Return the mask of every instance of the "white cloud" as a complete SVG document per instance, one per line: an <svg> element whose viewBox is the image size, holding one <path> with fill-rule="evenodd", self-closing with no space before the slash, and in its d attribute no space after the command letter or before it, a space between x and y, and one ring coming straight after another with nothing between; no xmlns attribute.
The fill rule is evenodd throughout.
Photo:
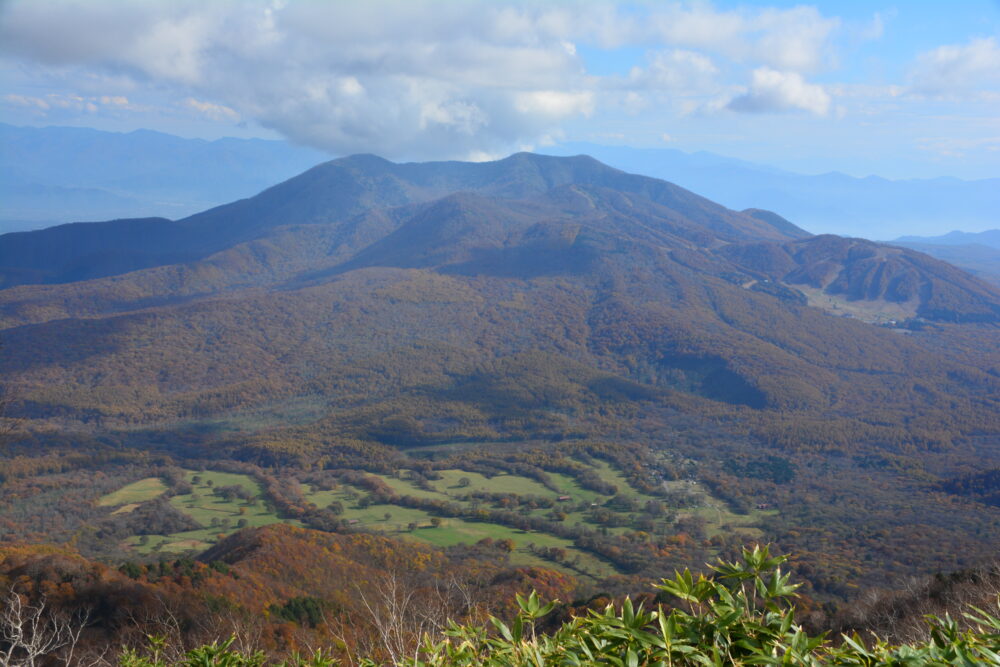
<svg viewBox="0 0 1000 667"><path fill-rule="evenodd" d="M734 98L725 107L733 111L757 113L802 110L819 115L825 115L830 111L831 97L822 86L807 83L800 74L792 72L782 72L768 68L759 68L754 70L751 86L747 92Z"/></svg>
<svg viewBox="0 0 1000 667"><path fill-rule="evenodd" d="M149 108L131 103L127 97L119 95L84 96L75 94L56 94L52 93L42 97L13 94L4 95L3 100L10 105L32 108L44 113L54 109L72 110L90 113L95 113L102 109L113 111L143 111Z"/></svg>
<svg viewBox="0 0 1000 667"><path fill-rule="evenodd" d="M754 55L760 60L783 70L810 71L830 68L834 59L829 40L840 25L840 20L835 18L825 18L813 7L800 6L787 10L766 10L754 21L753 26L760 35L754 46Z"/></svg>
<svg viewBox="0 0 1000 667"><path fill-rule="evenodd" d="M507 155L503 153L494 153L483 151L472 151L464 156L464 161L473 162L488 162L500 159Z"/></svg>
<svg viewBox="0 0 1000 667"><path fill-rule="evenodd" d="M704 105L704 97L722 95L730 69L766 66L790 78L776 90L751 90L747 103L759 105L776 96L791 101L789 108L819 109L824 93L791 74L825 69L833 59L831 41L841 23L812 8L719 10L704 2L667 2L624 8L608 1L574 5L513 0L505 3L368 0L362 3L267 0L182 0L124 3L113 0L6 0L0 22L0 53L21 63L62 73L62 79L96 108L136 109L135 105L100 103L101 97L139 99L143 90L173 96L175 108L220 122L251 119L296 141L341 154L368 150L392 157L451 157L481 152L492 153L559 134L562 124L609 107L638 115L677 97L675 108ZM590 76L578 45L603 46L641 45L652 53L647 64L627 76Z"/></svg>
<svg viewBox="0 0 1000 667"><path fill-rule="evenodd" d="M202 115L213 120L226 121L238 121L241 117L236 111L226 106L189 97L183 102L184 106L197 112Z"/></svg>
<svg viewBox="0 0 1000 667"><path fill-rule="evenodd" d="M114 96L104 95L99 97L99 101L106 106L124 108L129 108L131 105L129 99L124 96Z"/></svg>
<svg viewBox="0 0 1000 667"><path fill-rule="evenodd" d="M1000 45L995 37L974 39L963 45L946 45L922 54L917 58L911 72L911 91L919 95L942 96L962 94L1000 87Z"/></svg>
<svg viewBox="0 0 1000 667"><path fill-rule="evenodd" d="M11 105L36 109L44 111L49 109L50 105L44 99L33 96L28 96L16 94L8 94L3 97L4 101Z"/></svg>
<svg viewBox="0 0 1000 667"><path fill-rule="evenodd" d="M840 19L823 17L815 7L800 6L785 10L776 9L719 11L704 2L688 5L675 4L651 17L649 27L669 43L690 46L717 52L739 61L761 63L785 70L812 71L828 67L832 59L831 38L840 26Z"/></svg>
<svg viewBox="0 0 1000 667"><path fill-rule="evenodd" d="M66 95L48 94L46 98L51 108L70 109L94 113L98 111L98 99L85 97L77 95Z"/></svg>
<svg viewBox="0 0 1000 667"><path fill-rule="evenodd" d="M715 78L719 71L711 59L707 55L687 50L676 49L669 51L662 51L651 54L647 68L633 68L629 76L630 84L644 88L668 90L685 93L694 93L713 88L715 84Z"/></svg>
<svg viewBox="0 0 1000 667"><path fill-rule="evenodd" d="M297 141L337 152L374 151L390 156L449 156L496 150L556 132L561 121L593 112L595 97L572 38L595 29L569 8L461 3L391 2L333 3L218 0L214 2L124 3L87 0L14 1L6 4L0 28L0 49L10 56L56 68L80 68L111 76L126 76L148 89L174 89L182 107L219 121L250 118Z"/></svg>
<svg viewBox="0 0 1000 667"><path fill-rule="evenodd" d="M204 79L203 69L212 55L206 47L211 41L213 32L223 28L210 14L191 12L175 17L168 16L147 26L140 39L130 41L123 45L126 59L141 64L148 76L192 84L196 84Z"/></svg>
<svg viewBox="0 0 1000 667"><path fill-rule="evenodd" d="M523 93L519 93L516 97L515 105L518 111L525 113L537 113L554 117L561 117L579 114L588 115L593 111L594 97L593 92L587 91L566 92L555 90L546 90Z"/></svg>
<svg viewBox="0 0 1000 667"><path fill-rule="evenodd" d="M891 9L884 13L880 12L876 12L869 23L860 27L856 32L857 38L864 41L874 41L882 38L884 34L886 21L894 19L898 13L896 9Z"/></svg>

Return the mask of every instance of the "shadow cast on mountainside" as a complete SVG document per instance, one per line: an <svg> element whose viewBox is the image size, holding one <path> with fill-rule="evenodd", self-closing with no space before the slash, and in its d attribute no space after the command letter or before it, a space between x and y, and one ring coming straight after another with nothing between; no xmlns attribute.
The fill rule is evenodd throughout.
<svg viewBox="0 0 1000 667"><path fill-rule="evenodd" d="M579 244L557 247L535 244L508 248L486 248L474 250L470 260L440 267L438 271L444 274L470 276L478 275L495 277L528 279L538 277L556 275L585 275L592 271L601 256L595 249Z"/></svg>

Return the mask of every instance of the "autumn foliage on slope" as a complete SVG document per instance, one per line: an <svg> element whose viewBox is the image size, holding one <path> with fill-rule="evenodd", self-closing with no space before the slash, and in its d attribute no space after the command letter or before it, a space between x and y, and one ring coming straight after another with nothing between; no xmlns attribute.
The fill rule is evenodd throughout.
<svg viewBox="0 0 1000 667"><path fill-rule="evenodd" d="M408 612L419 618L428 607L427 591L410 590L414 597L385 597L385 607L371 607L372 591L354 587L376 621L378 636L371 644L349 645L339 639L321 649L309 641L304 652L294 645L261 648L262 635L246 624L229 628L231 632L183 650L185 636L147 635L143 643L129 642L120 636L108 638L103 653L86 653L72 635L61 651L31 654L31 643L11 632L10 614L0 617L0 658L11 664L57 659L67 663L117 664L123 667L193 667L197 666L258 667L267 664L302 667L401 665L413 667L500 666L564 664L661 665L866 665L871 666L1000 664L1000 600L955 610L957 615L927 618L922 635L899 645L876 635L840 634L837 638L810 633L797 622L794 604L796 586L780 568L787 557L771 555L767 547L742 550L742 558L729 562L721 559L701 576L685 570L656 584L657 599L638 603L628 598L598 609L589 609L557 623L546 623L558 606L558 601L546 602L535 592L515 596L516 609L512 617L465 620L425 628L426 632L403 634L400 629L409 624ZM281 610L269 607L274 615L298 613L300 626L323 627L325 614L314 598L294 598ZM65 627L85 628L90 619L85 614L65 621ZM49 634L48 620L32 628L28 634ZM294 534L268 536L290 538L284 544L298 547ZM400 612L378 625L378 613ZM6 599L22 609L21 593ZM299 634L290 640L318 639ZM388 554L364 550L379 559ZM420 603L407 609L408 598ZM23 554L14 560L24 568ZM225 573L225 566L215 565L216 572ZM229 545L238 551L247 545Z"/></svg>
<svg viewBox="0 0 1000 667"><path fill-rule="evenodd" d="M489 613L509 616L514 606L514 593L538 589L553 597L568 597L576 582L563 574L538 568L516 569L507 566L504 545L485 544L450 553L369 534L337 535L282 525L241 532L218 545L200 560L179 559L150 564L125 563L119 570L88 560L62 548L38 546L0 546L0 596L7 602L15 594L27 609L45 605L44 618L82 626L76 655L97 659L110 647L146 647L149 636L162 637L175 658L197 645L223 637L236 637L234 647L282 655L311 646L330 645L341 658L362 654L388 660L399 647L415 645L422 633L440 629L447 619L480 621Z"/></svg>

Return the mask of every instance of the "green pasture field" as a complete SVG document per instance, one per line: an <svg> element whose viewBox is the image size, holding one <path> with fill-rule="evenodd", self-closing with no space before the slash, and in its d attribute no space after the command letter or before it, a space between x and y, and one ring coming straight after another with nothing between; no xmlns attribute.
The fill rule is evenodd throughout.
<svg viewBox="0 0 1000 667"><path fill-rule="evenodd" d="M172 497L169 502L175 508L201 524L202 528L168 535L149 535L144 541L141 536L132 536L126 543L141 553L149 553L154 551L181 552L207 548L224 537L238 530L237 524L242 520L246 522L245 527L256 527L281 522L302 525L298 522L280 518L265 500L260 485L248 475L211 471L186 471L186 480L192 484L192 493ZM226 500L212 494L214 489L222 486L240 486L257 498L249 502L240 499ZM218 519L218 525L212 526L212 519Z"/></svg>
<svg viewBox="0 0 1000 667"><path fill-rule="evenodd" d="M544 533L523 531L498 524L470 521L459 518L441 517L440 526L433 526L431 520L434 515L424 510L389 504L374 504L362 509L356 503L357 499L367 494L359 489L343 484L335 490L313 492L307 484L301 490L308 501L324 508L334 501L341 502L344 508L343 518L354 523L355 528L384 532L400 538L414 540L441 547L475 543L485 538L497 540L511 539L515 545L515 551L511 553L511 561L514 565L555 567L580 575L598 578L614 574L613 568L601 559L575 548L572 541ZM565 549L569 555L580 557L576 570L538 557L527 548L530 543L540 547L556 547ZM541 485L527 478L505 475L494 479L514 482L514 487L534 489L534 484L543 489ZM463 475L473 479L472 475L489 482L479 474L456 470L452 471L455 484ZM473 488L471 484L461 490L466 492ZM417 525L412 531L410 524ZM439 493L435 497L445 497ZM435 483L441 485L442 479Z"/></svg>
<svg viewBox="0 0 1000 667"><path fill-rule="evenodd" d="M359 527L398 533L401 537L415 539L439 546L446 546L477 541L487 537L494 539L512 539L517 547L511 558L516 565L538 565L544 562L526 548L532 543L539 547L556 547L565 549L571 557L579 557L577 574L586 573L599 577L614 573L610 565L589 553L576 548L571 541L545 533L525 532L502 525L445 517L438 528L429 527L431 513L390 505L374 505L361 509L355 501L368 494L364 490L342 485L333 491L315 491L303 484L303 493L308 500L323 508L337 500L344 508L343 519L356 520ZM397 493L426 499L447 500L468 507L470 502L461 498L475 492L508 493L520 496L538 496L554 500L563 495L571 496L569 501L556 503L553 508L539 508L528 513L533 516L543 517L554 510L566 512L566 523L573 524L588 521L587 513L592 502L602 506L611 497L584 489L572 477L558 473L547 473L558 491L554 491L534 479L518 475L504 474L488 477L479 473L457 469L435 470L441 478L430 482L430 489L421 489L406 477L408 471L402 470L398 476L374 474ZM605 462L593 466L603 480L615 485L620 493L634 497L643 502L654 498L631 487L623 475ZM608 532L616 534L628 532L629 527L608 527ZM414 531L402 530L411 522L422 526ZM545 561L546 566L569 570L564 566ZM468 480L467 487L459 483L463 478ZM391 518L387 522L383 516L388 512ZM576 509L582 504L586 506L585 511Z"/></svg>
<svg viewBox="0 0 1000 667"><path fill-rule="evenodd" d="M435 528L430 526L399 536L407 537L443 547L466 543L473 543L488 537L495 540L512 539L516 547L515 551L511 553L511 563L515 565L530 566L540 566L564 570L580 575L601 578L615 574L614 568L609 564L589 553L577 549L572 541L545 533L523 531L502 525L468 521L457 518L443 518L440 526ZM579 558L578 570L538 557L527 548L530 543L540 547L556 547L565 549L570 556Z"/></svg>
<svg viewBox="0 0 1000 667"><path fill-rule="evenodd" d="M434 486L450 494L462 494L477 491L492 493L511 493L519 495L527 495L550 496L553 492L537 481L526 477L506 474L490 477L486 477L479 473L471 472L455 469L436 470L442 479L431 482ZM466 488L461 486L459 481L464 478L470 481Z"/></svg>
<svg viewBox="0 0 1000 667"><path fill-rule="evenodd" d="M256 495L260 496L262 492L260 485L248 475L215 471L187 471L186 478L193 486L200 488L205 488L209 489L222 486L241 486L248 491ZM196 476L201 480L197 483L193 482Z"/></svg>
<svg viewBox="0 0 1000 667"><path fill-rule="evenodd" d="M387 475L373 475L378 477L400 495L410 495L414 497L444 499L476 492L501 493L510 493L523 496L527 495L548 496L558 495L535 480L522 476L503 474L492 477L487 477L479 473L453 469L434 471L442 477L431 481L430 486L435 490L429 491L419 488L409 480L401 479ZM464 487L459 484L462 478L469 480L469 485ZM405 475L406 471L400 471Z"/></svg>
<svg viewBox="0 0 1000 667"><path fill-rule="evenodd" d="M369 492L343 483L331 490L320 490L303 483L300 488L306 500L323 509L338 501L343 508L342 518L357 529L371 530L443 547L476 542L485 538L497 540L511 539L515 546L510 561L517 565L541 565L562 569L580 576L604 577L615 573L611 565L590 553L577 549L571 541L546 533L523 531L502 525L441 516L439 526L432 526L433 513L391 504L374 504L363 508L359 502ZM248 475L210 471L187 471L187 479L192 485L192 493L170 498L171 505L200 523L200 529L173 534L130 538L126 543L141 554L156 551L173 553L205 549L238 529L237 522L244 521L247 528L281 522L302 524L279 517L264 497L260 485ZM529 477L507 474L488 477L479 473L457 469L435 471L441 478L430 482L430 489L419 489L401 470L398 476L374 474L400 495L454 502L468 508L473 501L463 498L476 492L537 496L554 500L563 494L571 499L527 512L534 517L546 517L556 510L566 513L566 524L590 523L592 506L605 507L611 497L581 487L574 478L561 473L547 472L554 490ZM738 530L752 536L760 534L755 526L768 511L754 511L746 515L736 515L699 484L686 481L665 482L667 491L683 491L692 499L691 507L672 507L666 502L666 510L680 518L695 516L703 518L707 536ZM107 506L152 499L166 490L161 480L150 478L129 485L100 499ZM602 480L617 487L618 494L634 498L641 503L660 498L637 491L620 472L604 461L592 465ZM577 559L573 567L545 560L530 551L529 546L563 548L571 559ZM212 494L214 487L239 486L256 497L252 500L226 500ZM629 526L607 526L607 531L616 535L633 530ZM482 502L484 508L492 506L490 502ZM607 508L618 514L622 510Z"/></svg>
<svg viewBox="0 0 1000 667"><path fill-rule="evenodd" d="M135 482L102 497L97 502L97 506L114 506L140 503L155 499L166 491L167 487L159 477L150 477Z"/></svg>

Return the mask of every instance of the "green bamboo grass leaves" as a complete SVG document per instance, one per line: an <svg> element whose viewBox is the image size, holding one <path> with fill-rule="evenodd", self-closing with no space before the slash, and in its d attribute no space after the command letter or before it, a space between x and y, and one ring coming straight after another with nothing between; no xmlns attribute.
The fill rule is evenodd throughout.
<svg viewBox="0 0 1000 667"><path fill-rule="evenodd" d="M742 560L712 564L710 576L694 575L687 569L655 586L672 606L646 609L630 600L569 620L551 634L539 632L536 624L556 608L557 602L543 603L537 594L516 597L520 611L510 624L493 617L488 625L452 625L442 634L426 637L413 656L398 663L407 667L533 667L601 665L616 667L715 667L761 665L899 667L1000 665L1000 618L979 608L969 608L964 627L950 617L928 619L928 638L924 643L893 646L881 640L864 643L857 635L833 641L824 635L811 636L795 623L793 602L796 587L780 569L787 556L771 556L767 546L743 550ZM175 665L187 667L258 667L266 662L262 654L241 655L222 643L196 649ZM281 664L290 667L332 667L341 663L320 651L311 657L296 656ZM121 662L123 667L169 667L156 650L150 659L128 651ZM384 664L366 657L357 663L362 667L373 667Z"/></svg>
<svg viewBox="0 0 1000 667"><path fill-rule="evenodd" d="M570 621L549 636L534 633L534 623L553 606L541 604L536 595L518 600L522 612L511 628L495 620L501 636L492 638L482 627L451 627L449 641L428 640L412 667L437 667L467 665L520 666L607 664L617 667L657 666L800 665L1000 665L1000 619L978 609L968 616L976 629L961 631L953 620L930 619L930 641L922 645L893 647L878 641L868 647L856 637L844 637L842 642L831 642L824 636L809 636L795 621L791 603L796 587L780 569L787 556L771 556L767 547L744 549L741 562L719 562L711 567L713 576L694 575L686 569L656 587L677 606L647 610L627 599L617 608L612 605Z"/></svg>

